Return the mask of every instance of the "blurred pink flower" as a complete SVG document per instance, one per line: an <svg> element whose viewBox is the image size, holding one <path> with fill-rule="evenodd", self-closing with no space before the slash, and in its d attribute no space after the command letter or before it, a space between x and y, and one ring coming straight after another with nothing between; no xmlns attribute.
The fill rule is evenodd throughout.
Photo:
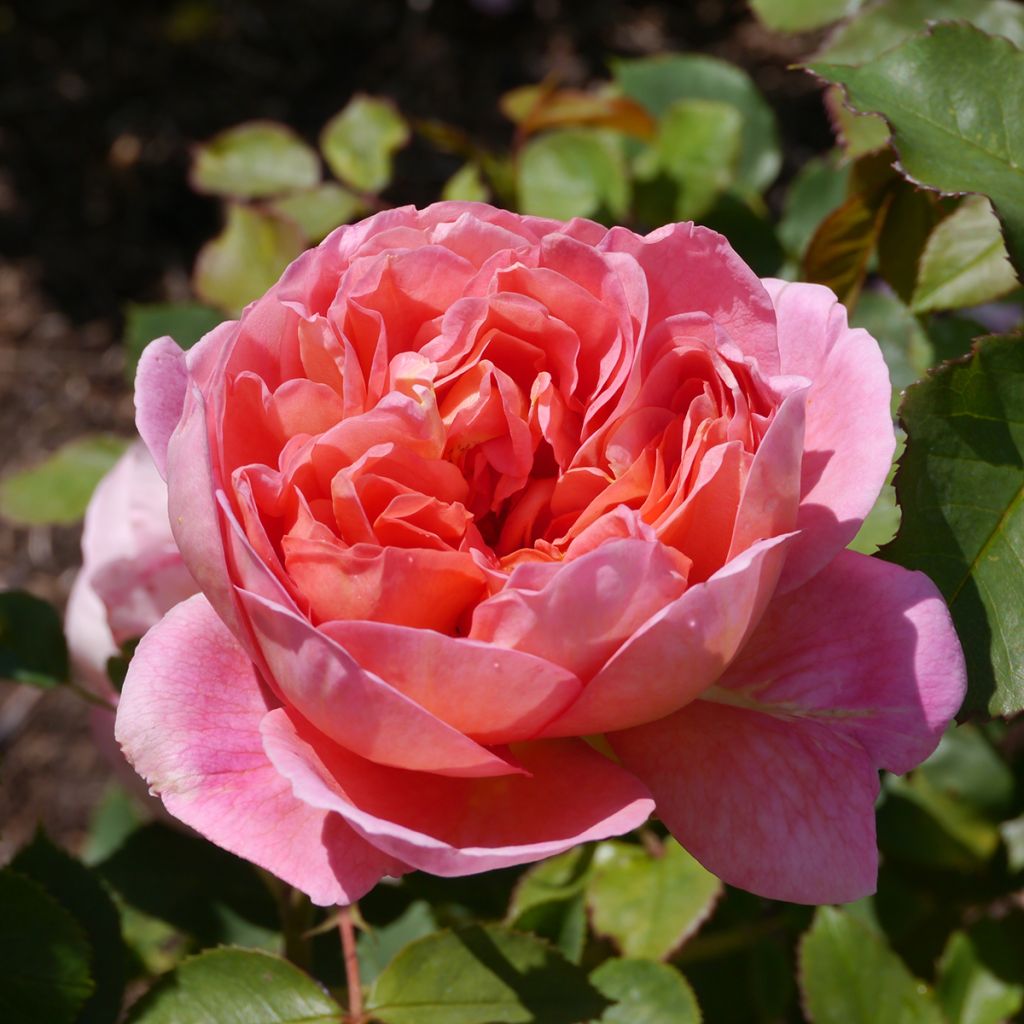
<svg viewBox="0 0 1024 1024"><path fill-rule="evenodd" d="M324 904L352 901L384 875L414 869L455 876L531 861L640 825L653 810L692 854L728 882L770 897L813 903L852 900L873 890L877 863L873 809L880 767L902 773L927 757L962 700L963 659L942 598L926 577L845 550L882 487L894 449L889 378L878 347L823 287L759 280L717 233L685 223L642 236L580 220L563 225L470 203L386 212L335 233L294 263L270 292L185 355L166 337L146 349L137 380L138 425L167 481L173 536L202 593L176 606L145 638L132 662L117 718L118 741L173 814L219 844L262 865Z"/></svg>

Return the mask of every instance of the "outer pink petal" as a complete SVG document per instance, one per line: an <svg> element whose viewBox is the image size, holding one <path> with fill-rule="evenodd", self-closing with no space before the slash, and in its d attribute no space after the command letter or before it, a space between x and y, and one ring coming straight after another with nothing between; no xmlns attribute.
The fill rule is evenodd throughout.
<svg viewBox="0 0 1024 1024"><path fill-rule="evenodd" d="M720 676L758 623L774 591L792 534L754 544L707 580L689 588L682 596L663 607L631 636L588 683L579 699L543 731L544 736L586 735L627 728L662 717L689 703Z"/></svg>
<svg viewBox="0 0 1024 1024"><path fill-rule="evenodd" d="M442 720L481 743L504 744L532 738L579 694L583 684L569 671L532 655L463 638L454 638L434 631L359 621L338 621L321 624L320 630L340 644L362 666Z"/></svg>
<svg viewBox="0 0 1024 1024"><path fill-rule="evenodd" d="M659 543L636 539L613 540L570 562L563 563L541 590L531 591L517 588L515 575L505 589L476 607L470 635L473 639L530 653L564 667L585 681L653 614L679 596L685 588L685 577L679 572L680 562L673 552Z"/></svg>
<svg viewBox="0 0 1024 1024"><path fill-rule="evenodd" d="M782 374L804 376L813 382L808 398L801 502L798 525L804 535L796 543L782 583L783 590L795 587L819 570L852 540L880 492L891 464L895 443L891 414L891 382L877 342L864 330L848 328L846 311L829 289L818 285L765 280L764 284L774 304L778 321Z"/></svg>
<svg viewBox="0 0 1024 1024"><path fill-rule="evenodd" d="M779 373L779 348L772 305L760 281L719 233L688 223L666 225L642 238L622 228L613 228L599 246L604 251L629 253L637 260L647 277L649 296L648 324L652 327L671 316L692 312L705 312L724 328L744 354L755 358L762 373L768 376Z"/></svg>
<svg viewBox="0 0 1024 1024"><path fill-rule="evenodd" d="M296 796L304 802L340 813L358 833L409 865L441 876L458 876L529 862L553 855L582 842L625 833L645 821L654 806L645 788L632 776L579 740L520 744L512 749L529 774L493 779L459 779L383 767L358 758L282 710L274 710L263 721L265 749L278 770L291 779Z"/></svg>
<svg viewBox="0 0 1024 1024"><path fill-rule="evenodd" d="M222 847L260 865L308 894L319 905L352 902L370 889L383 874L401 874L405 867L357 836L338 815L302 803L266 757L258 728L268 706L250 661L201 595L176 606L144 639L132 661L117 715L116 736L130 761L161 798L170 813Z"/></svg>
<svg viewBox="0 0 1024 1024"><path fill-rule="evenodd" d="M625 765L649 783L657 801L657 813L676 838L707 868L728 883L768 898L814 904L852 901L874 891L877 866L873 805L879 788L877 774L862 747L818 721L796 723L725 705L697 701L669 718L607 737Z"/></svg>
<svg viewBox="0 0 1024 1024"><path fill-rule="evenodd" d="M358 664L338 643L291 610L242 589L238 593L279 693L292 706L330 738L360 756L395 767L465 777L503 775L519 771L502 758L461 733Z"/></svg>
<svg viewBox="0 0 1024 1024"><path fill-rule="evenodd" d="M168 442L181 416L188 384L188 373L184 353L171 338L165 336L151 342L143 352L138 365L135 383L136 422L139 432L149 449L160 475L166 477L166 456Z"/></svg>
<svg viewBox="0 0 1024 1024"><path fill-rule="evenodd" d="M775 599L742 653L705 697L667 719L608 736L617 755L653 788L662 819L685 846L725 880L766 896L814 904L856 899L873 890L876 862L873 803L879 768L906 772L930 754L962 701L966 681L963 657L942 598L927 577L865 556L843 551L828 567L797 590Z"/></svg>

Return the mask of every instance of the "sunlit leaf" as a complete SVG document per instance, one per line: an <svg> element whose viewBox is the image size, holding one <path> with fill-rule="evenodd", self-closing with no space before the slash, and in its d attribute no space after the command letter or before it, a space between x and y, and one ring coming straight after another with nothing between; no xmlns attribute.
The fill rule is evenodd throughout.
<svg viewBox="0 0 1024 1024"><path fill-rule="evenodd" d="M817 910L812 927L802 938L799 951L800 981L805 1009L812 1024L944 1024L942 1015L926 985L914 977L881 937L847 912L831 907L821 907Z"/></svg>
<svg viewBox="0 0 1024 1024"><path fill-rule="evenodd" d="M202 192L241 199L266 197L313 186L320 180L321 168L317 153L286 126L271 121L255 121L230 128L197 148L194 155L191 176L193 187Z"/></svg>
<svg viewBox="0 0 1024 1024"><path fill-rule="evenodd" d="M255 950L222 948L206 951L181 963L171 974L164 977L129 1013L126 1024L342 1024L343 1011L318 983L286 960Z"/></svg>
<svg viewBox="0 0 1024 1024"><path fill-rule="evenodd" d="M629 205L629 183L625 158L620 137L597 129L564 129L533 138L523 148L519 156L518 175L519 206L523 213L568 220L575 216L621 218Z"/></svg>
<svg viewBox="0 0 1024 1024"><path fill-rule="evenodd" d="M358 94L325 125L320 140L321 149L332 172L343 182L363 192L376 193L387 187L391 179L393 155L408 142L410 135L408 126L393 104L387 100Z"/></svg>
<svg viewBox="0 0 1024 1024"><path fill-rule="evenodd" d="M490 191L483 178L479 164L469 161L459 168L446 183L442 191L442 199L447 200L487 202L490 198Z"/></svg>
<svg viewBox="0 0 1024 1024"><path fill-rule="evenodd" d="M911 301L911 307L915 313L920 313L978 305L998 298L1018 285L1017 276L1009 262L999 223L992 211L989 201L983 196L968 196L957 210L935 227L921 256L916 286Z"/></svg>
<svg viewBox="0 0 1024 1024"><path fill-rule="evenodd" d="M640 102L656 117L661 118L676 101L697 99L727 103L737 108L743 117L741 150L736 174L743 187L754 192L761 192L775 180L781 167L781 155L774 115L752 81L741 69L730 63L700 54L687 54L612 60L612 68L615 78L625 94Z"/></svg>
<svg viewBox="0 0 1024 1024"><path fill-rule="evenodd" d="M362 198L334 182L325 182L311 189L293 193L274 202L271 207L278 214L295 222L309 242L317 243L338 226L356 220L367 212L367 206Z"/></svg>
<svg viewBox="0 0 1024 1024"><path fill-rule="evenodd" d="M372 982L405 946L437 930L437 923L430 905L423 900L412 902L397 919L385 925L376 926L359 934L357 948L360 975L364 985Z"/></svg>
<svg viewBox="0 0 1024 1024"><path fill-rule="evenodd" d="M202 248L196 261L193 278L196 292L203 300L231 315L238 315L247 304L260 296L275 283L289 263L302 252L305 242L302 232L294 222L241 204L228 204L227 221L221 233Z"/></svg>
<svg viewBox="0 0 1024 1024"><path fill-rule="evenodd" d="M539 84L523 86L504 94L500 102L502 112L517 125L524 136L555 128L579 127L583 126L603 128L644 139L652 137L655 130L655 121L645 108L635 101L607 89L587 91Z"/></svg>
<svg viewBox="0 0 1024 1024"><path fill-rule="evenodd" d="M677 969L654 961L634 959L608 959L590 974L590 980L601 993L616 1003L605 1011L595 1024L700 1024L702 1019L699 1006L691 988Z"/></svg>
<svg viewBox="0 0 1024 1024"><path fill-rule="evenodd" d="M574 1024L600 1017L608 1003L590 983L583 972L541 940L494 925L474 926L433 934L406 947L379 976L368 1001L372 1016L387 1024Z"/></svg>
<svg viewBox="0 0 1024 1024"><path fill-rule="evenodd" d="M722 890L721 883L673 840L667 839L659 856L655 856L644 847L611 840L598 845L593 873L587 885L587 901L595 930L612 938L626 957L666 958L698 929L710 914Z"/></svg>
<svg viewBox="0 0 1024 1024"><path fill-rule="evenodd" d="M924 36L914 37L860 68L819 61L811 69L829 81L842 84L857 109L884 114L891 127L903 172L920 184L946 192L976 192L989 196L1003 225L1008 250L1018 269L1024 264L1024 133L1012 130L1024 102L1024 53L1006 39L988 36L967 24L940 24Z"/></svg>
<svg viewBox="0 0 1024 1024"><path fill-rule="evenodd" d="M761 21L770 29L781 32L801 32L819 28L828 25L845 17L856 11L863 0L751 0L750 6Z"/></svg>
<svg viewBox="0 0 1024 1024"><path fill-rule="evenodd" d="M950 938L939 963L936 995L951 1024L999 1024L1013 1018L1024 1005L1024 928L1019 914L1013 918L1001 921L983 920L967 930L954 933Z"/></svg>
<svg viewBox="0 0 1024 1024"><path fill-rule="evenodd" d="M0 515L17 525L41 525L74 523L82 518L94 489L104 475L111 469L128 445L127 440L107 434L86 435L66 444L35 466L8 474L0 483Z"/></svg>

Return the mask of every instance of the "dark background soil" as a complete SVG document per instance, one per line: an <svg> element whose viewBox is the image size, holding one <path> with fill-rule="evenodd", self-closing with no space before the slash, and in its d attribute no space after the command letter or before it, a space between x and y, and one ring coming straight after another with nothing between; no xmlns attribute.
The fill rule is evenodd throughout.
<svg viewBox="0 0 1024 1024"><path fill-rule="evenodd" d="M92 0L16 0L0 6L0 471L30 462L80 433L103 429L130 435L133 412L119 345L123 304L185 297L192 258L218 227L218 206L190 191L186 179L190 147L221 129L258 116L286 121L310 140L355 91L391 96L407 116L445 119L487 142L502 145L512 133L496 107L501 92L552 75L579 86L606 74L607 56L695 50L732 60L749 71L778 114L785 156L782 184L811 153L828 148L831 138L814 81L786 67L807 53L815 40L767 34L739 1L628 2L624 0L239 0L191 0L154 4ZM0 864L40 821L67 845L77 846L109 771L92 744L84 707L69 693L42 694L0 683ZM25 587L62 605L78 562L78 528L17 529L0 522L0 586ZM453 160L417 144L402 154L388 200L429 203L455 168Z"/></svg>

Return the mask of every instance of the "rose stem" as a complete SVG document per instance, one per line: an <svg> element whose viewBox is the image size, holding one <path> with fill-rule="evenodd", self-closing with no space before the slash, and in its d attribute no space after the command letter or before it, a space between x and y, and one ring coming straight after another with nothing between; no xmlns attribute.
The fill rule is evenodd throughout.
<svg viewBox="0 0 1024 1024"><path fill-rule="evenodd" d="M364 1021L361 983L356 948L355 935L350 905L341 905L339 909L339 926L344 958L348 991L349 1013L351 1024L360 1024Z"/></svg>

